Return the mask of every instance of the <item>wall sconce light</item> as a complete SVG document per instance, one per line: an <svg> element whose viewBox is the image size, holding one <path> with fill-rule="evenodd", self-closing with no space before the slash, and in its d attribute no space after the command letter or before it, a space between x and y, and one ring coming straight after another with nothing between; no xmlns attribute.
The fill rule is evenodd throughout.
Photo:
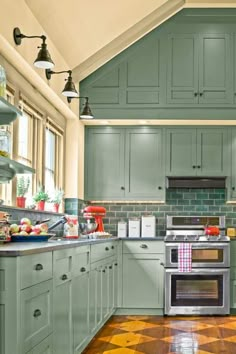
<svg viewBox="0 0 236 354"><path fill-rule="evenodd" d="M94 119L94 117L91 110L89 105L88 102L89 98L87 97L80 96L80 97L67 97L67 98L68 103L70 103L72 99L73 98L78 98L76 99L83 98L86 100L85 103L84 107L80 115L80 118L83 119Z"/></svg>
<svg viewBox="0 0 236 354"><path fill-rule="evenodd" d="M13 33L14 41L16 45L20 45L22 41L22 39L27 38L40 38L42 39L42 43L40 47L37 47L41 49L40 50L36 59L34 62L34 65L39 68L44 69L50 69L54 67L54 63L52 60L48 50L47 51L46 36L43 35L39 36L28 36L21 33L20 29L17 27L13 29Z"/></svg>
<svg viewBox="0 0 236 354"><path fill-rule="evenodd" d="M78 97L78 93L75 87L75 85L73 81L72 80L72 71L70 70L66 71L62 71L56 72L49 69L46 69L46 76L47 80L49 80L51 79L51 75L56 74L67 73L69 74L67 79L66 80L67 82L62 92L62 96L63 95L67 97Z"/></svg>

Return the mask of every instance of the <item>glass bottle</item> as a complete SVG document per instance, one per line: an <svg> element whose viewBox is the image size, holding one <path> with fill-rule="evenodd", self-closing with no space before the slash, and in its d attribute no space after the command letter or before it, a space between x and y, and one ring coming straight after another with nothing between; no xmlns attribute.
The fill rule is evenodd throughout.
<svg viewBox="0 0 236 354"><path fill-rule="evenodd" d="M0 156L9 157L10 157L11 149L11 137L10 133L6 127L4 126L0 126Z"/></svg>
<svg viewBox="0 0 236 354"><path fill-rule="evenodd" d="M5 99L6 97L6 74L4 69L0 64L0 96L4 97Z"/></svg>

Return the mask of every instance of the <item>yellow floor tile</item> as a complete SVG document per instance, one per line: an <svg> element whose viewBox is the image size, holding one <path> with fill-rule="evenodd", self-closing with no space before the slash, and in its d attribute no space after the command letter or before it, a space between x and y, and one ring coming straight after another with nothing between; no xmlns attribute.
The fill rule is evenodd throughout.
<svg viewBox="0 0 236 354"><path fill-rule="evenodd" d="M140 343L142 343L155 340L155 338L150 337L139 334L131 333L120 334L116 335L107 337L99 338L103 341L109 342L115 345L123 347L126 347L139 344Z"/></svg>
<svg viewBox="0 0 236 354"><path fill-rule="evenodd" d="M126 348L118 348L120 349L108 350L110 351L105 351L104 354L146 354L142 352L141 352Z"/></svg>
<svg viewBox="0 0 236 354"><path fill-rule="evenodd" d="M127 331L131 332L149 328L159 327L161 325L155 324L153 324L141 321L130 321L128 322L112 324L111 323L110 327L118 328Z"/></svg>

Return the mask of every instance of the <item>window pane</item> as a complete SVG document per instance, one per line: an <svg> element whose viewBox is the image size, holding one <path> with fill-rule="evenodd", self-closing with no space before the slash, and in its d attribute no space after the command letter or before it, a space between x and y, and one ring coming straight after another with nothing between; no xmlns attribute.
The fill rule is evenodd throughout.
<svg viewBox="0 0 236 354"><path fill-rule="evenodd" d="M19 123L18 148L18 155L26 159L28 158L28 153L29 143L28 138L29 140L29 118L28 118L25 113L24 115L19 117Z"/></svg>
<svg viewBox="0 0 236 354"><path fill-rule="evenodd" d="M45 187L46 191L49 191L54 189L55 185L55 147L56 137L54 133L48 129L46 131L46 141L45 160Z"/></svg>

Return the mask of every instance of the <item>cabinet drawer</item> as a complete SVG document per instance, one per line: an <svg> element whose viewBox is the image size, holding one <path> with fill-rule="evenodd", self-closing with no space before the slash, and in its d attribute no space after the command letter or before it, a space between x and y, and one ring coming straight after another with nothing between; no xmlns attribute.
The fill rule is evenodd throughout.
<svg viewBox="0 0 236 354"><path fill-rule="evenodd" d="M52 335L51 335L48 337L40 343L27 353L28 354L53 354L53 346Z"/></svg>
<svg viewBox="0 0 236 354"><path fill-rule="evenodd" d="M21 285L21 289L23 289L41 282L52 278L52 255L51 251L46 253L37 254L26 256L20 257L20 273Z"/></svg>
<svg viewBox="0 0 236 354"><path fill-rule="evenodd" d="M89 271L90 267L90 246L83 246L81 247L77 247L75 250L74 256L73 259L73 276L78 276L76 275L81 274L87 271Z"/></svg>
<svg viewBox="0 0 236 354"><path fill-rule="evenodd" d="M164 253L164 241L148 241L142 240L144 241L123 241L123 253Z"/></svg>
<svg viewBox="0 0 236 354"><path fill-rule="evenodd" d="M52 332L52 280L49 280L26 289L21 291L21 333L22 353L27 352L44 339Z"/></svg>
<svg viewBox="0 0 236 354"><path fill-rule="evenodd" d="M68 280L71 280L72 276L72 258L73 250L69 249L62 249L64 250L55 251L53 254L53 269L55 285L56 286Z"/></svg>
<svg viewBox="0 0 236 354"><path fill-rule="evenodd" d="M105 243L91 245L91 263L95 262L114 255L117 253L117 243L115 242L103 242Z"/></svg>

